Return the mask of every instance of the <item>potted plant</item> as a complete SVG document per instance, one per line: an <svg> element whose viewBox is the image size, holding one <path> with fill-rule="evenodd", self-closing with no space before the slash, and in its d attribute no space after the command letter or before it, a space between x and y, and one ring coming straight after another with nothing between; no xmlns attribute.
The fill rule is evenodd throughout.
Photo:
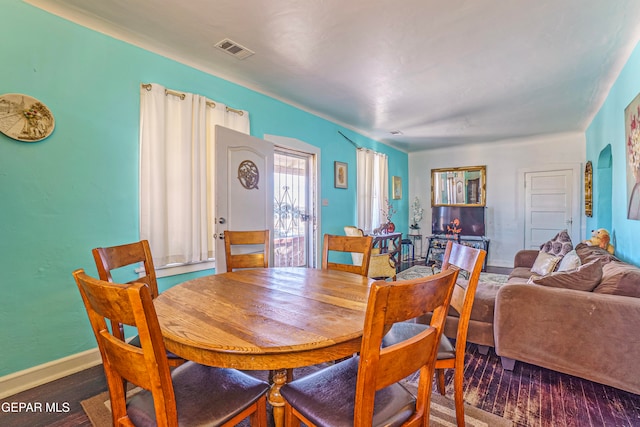
<svg viewBox="0 0 640 427"><path fill-rule="evenodd" d="M385 208L381 209L381 214L387 221L380 226L380 234L391 233L395 231L395 224L391 221L392 217L397 211L388 199L389 198L385 198Z"/></svg>
<svg viewBox="0 0 640 427"><path fill-rule="evenodd" d="M421 206L420 202L417 195L411 205L412 214L411 219L410 230L410 234L415 235L420 234L420 226L419 222L422 220L424 210Z"/></svg>

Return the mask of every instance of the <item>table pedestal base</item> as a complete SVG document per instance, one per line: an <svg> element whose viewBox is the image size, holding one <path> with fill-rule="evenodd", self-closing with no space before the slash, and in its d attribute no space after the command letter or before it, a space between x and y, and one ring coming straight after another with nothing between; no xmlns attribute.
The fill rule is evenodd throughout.
<svg viewBox="0 0 640 427"><path fill-rule="evenodd" d="M273 383L269 392L267 398L273 409L274 426L279 427L284 427L284 409L285 401L280 393L280 389L287 381L287 369L281 369L274 372L273 377Z"/></svg>

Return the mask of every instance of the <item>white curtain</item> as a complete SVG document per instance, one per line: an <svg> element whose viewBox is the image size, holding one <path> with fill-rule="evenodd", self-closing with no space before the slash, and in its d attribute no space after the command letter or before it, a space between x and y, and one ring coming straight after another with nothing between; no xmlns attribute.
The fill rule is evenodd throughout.
<svg viewBox="0 0 640 427"><path fill-rule="evenodd" d="M358 149L357 154L357 214L358 228L361 228L365 233L369 234L376 228L386 221L382 213L386 207L385 202L388 197L388 160L386 155L363 149Z"/></svg>
<svg viewBox="0 0 640 427"><path fill-rule="evenodd" d="M248 111L228 110L225 104L209 100L200 95L166 90L162 85L154 84L141 86L140 149L140 238L149 240L156 266L202 262L214 257L213 222L215 216L214 179L215 156L214 125L219 124L248 134L250 128Z"/></svg>

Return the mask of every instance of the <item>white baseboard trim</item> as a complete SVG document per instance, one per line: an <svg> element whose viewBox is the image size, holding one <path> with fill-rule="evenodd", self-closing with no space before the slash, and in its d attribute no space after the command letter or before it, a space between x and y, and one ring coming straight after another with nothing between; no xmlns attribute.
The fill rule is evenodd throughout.
<svg viewBox="0 0 640 427"><path fill-rule="evenodd" d="M55 380L97 365L101 364L102 361L99 350L95 348L36 366L1 377L0 378L0 400L29 389Z"/></svg>

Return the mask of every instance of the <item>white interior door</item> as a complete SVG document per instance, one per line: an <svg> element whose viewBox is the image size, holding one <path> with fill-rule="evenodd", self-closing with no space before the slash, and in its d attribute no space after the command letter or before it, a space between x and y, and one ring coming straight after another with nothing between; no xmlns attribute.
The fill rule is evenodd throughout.
<svg viewBox="0 0 640 427"><path fill-rule="evenodd" d="M226 264L224 254L224 230L260 230L269 229L273 235L274 202L273 183L274 169L273 164L274 152L273 143L220 126L216 126L216 173L215 180L216 244L216 273L226 272ZM257 250L247 246L243 251L247 253Z"/></svg>
<svg viewBox="0 0 640 427"><path fill-rule="evenodd" d="M540 245L552 238L559 231L567 229L574 242L579 236L579 221L573 221L575 207L573 201L574 174L572 169L553 171L530 172L525 174L525 249L539 249Z"/></svg>

